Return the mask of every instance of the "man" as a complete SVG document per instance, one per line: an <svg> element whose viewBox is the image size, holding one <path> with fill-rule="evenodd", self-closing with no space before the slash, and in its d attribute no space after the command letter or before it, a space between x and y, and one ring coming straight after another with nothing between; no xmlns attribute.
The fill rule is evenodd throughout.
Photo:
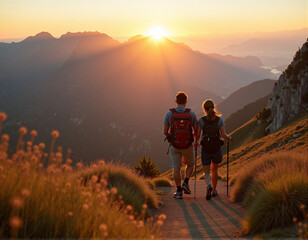
<svg viewBox="0 0 308 240"><path fill-rule="evenodd" d="M195 113L186 107L188 97L185 92L178 92L176 96L176 107L169 110L166 114L164 119L164 123L163 132L170 144L169 148L170 158L170 164L173 169L173 173L174 179L177 189L174 194L174 198L181 199L183 190L185 194L191 194L191 191L189 187L189 179L193 172L194 164L193 145L192 145L194 141L193 132L196 133L198 128L197 123L197 119ZM185 180L181 186L181 174L180 170L182 165L182 160L186 165L185 176Z"/></svg>

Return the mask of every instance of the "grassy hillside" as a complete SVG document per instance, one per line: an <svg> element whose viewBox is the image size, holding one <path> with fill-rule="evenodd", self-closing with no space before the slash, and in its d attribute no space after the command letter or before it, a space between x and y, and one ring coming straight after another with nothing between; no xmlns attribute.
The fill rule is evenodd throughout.
<svg viewBox="0 0 308 240"><path fill-rule="evenodd" d="M60 135L57 131L53 131L51 148L46 151L44 143L37 143L36 138L37 133L34 129L30 133L32 139L23 144L23 140L28 130L24 127L20 127L20 135L18 143L13 154L8 152L9 146L9 135L1 133L2 124L7 116L0 112L0 238L115 238L151 238L159 236L159 230L166 216L162 215L154 217L151 216L151 210L158 207L159 199L158 194L153 188L157 180L153 180L151 188L146 179L138 177L127 167L110 163L106 164L103 160L94 162L90 166L86 167L80 162L74 167L70 158L71 151L64 152L60 146L54 151L56 138Z"/></svg>
<svg viewBox="0 0 308 240"><path fill-rule="evenodd" d="M269 102L270 94L266 96L261 98L253 102L246 105L241 109L233 113L226 119L225 120L226 131L228 132L232 132L244 124L258 114L262 109L268 105L268 100Z"/></svg>

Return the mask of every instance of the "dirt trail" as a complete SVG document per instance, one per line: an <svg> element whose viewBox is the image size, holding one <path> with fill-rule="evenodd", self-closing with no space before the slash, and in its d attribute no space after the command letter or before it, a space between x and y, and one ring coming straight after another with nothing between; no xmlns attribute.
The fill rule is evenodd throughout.
<svg viewBox="0 0 308 240"><path fill-rule="evenodd" d="M196 199L194 199L193 191L194 189L194 179L190 183L190 187L192 191L191 195L183 194L183 199L177 199L173 198L173 194L176 189L175 187L165 187L159 188L165 192L162 197L163 205L162 204L158 212L168 215L161 230L163 238L175 238L196 239L213 238L218 239L239 237L241 222L244 214L244 210L240 205L230 202L226 195L226 183L219 181L217 189L218 193L218 197L213 198L208 201L205 198L205 193L206 185L204 181L198 179L197 184Z"/></svg>

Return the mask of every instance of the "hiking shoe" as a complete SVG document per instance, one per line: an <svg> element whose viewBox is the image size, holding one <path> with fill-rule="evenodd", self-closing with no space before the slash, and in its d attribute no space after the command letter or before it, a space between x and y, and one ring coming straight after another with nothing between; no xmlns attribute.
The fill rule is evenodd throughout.
<svg viewBox="0 0 308 240"><path fill-rule="evenodd" d="M173 196L174 196L174 198L180 199L184 198L182 196L182 192L180 192L176 191Z"/></svg>
<svg viewBox="0 0 308 240"><path fill-rule="evenodd" d="M211 199L211 195L212 189L213 189L211 185L209 184L207 187L206 196L206 200L210 200Z"/></svg>
<svg viewBox="0 0 308 240"><path fill-rule="evenodd" d="M188 184L184 182L183 181L182 188L185 194L191 194L191 191Z"/></svg>
<svg viewBox="0 0 308 240"><path fill-rule="evenodd" d="M212 191L211 195L212 197L216 197L218 194L217 195L217 190L213 190L215 191Z"/></svg>

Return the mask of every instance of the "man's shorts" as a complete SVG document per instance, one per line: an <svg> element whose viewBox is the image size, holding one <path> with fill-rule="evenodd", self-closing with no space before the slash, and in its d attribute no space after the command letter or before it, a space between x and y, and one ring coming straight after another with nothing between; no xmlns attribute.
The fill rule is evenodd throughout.
<svg viewBox="0 0 308 240"><path fill-rule="evenodd" d="M184 163L190 166L195 164L194 163L193 146L189 146L191 147L184 149L180 149L173 147L175 146L170 145L169 147L170 159L170 166L173 168L177 169L181 168L182 164L182 157Z"/></svg>
<svg viewBox="0 0 308 240"><path fill-rule="evenodd" d="M205 152L203 148L202 147L201 154L202 164L203 166L207 166L211 164L211 162L216 163L214 164L218 164L222 162L223 157L222 148L220 148L220 150L216 153L210 154Z"/></svg>

